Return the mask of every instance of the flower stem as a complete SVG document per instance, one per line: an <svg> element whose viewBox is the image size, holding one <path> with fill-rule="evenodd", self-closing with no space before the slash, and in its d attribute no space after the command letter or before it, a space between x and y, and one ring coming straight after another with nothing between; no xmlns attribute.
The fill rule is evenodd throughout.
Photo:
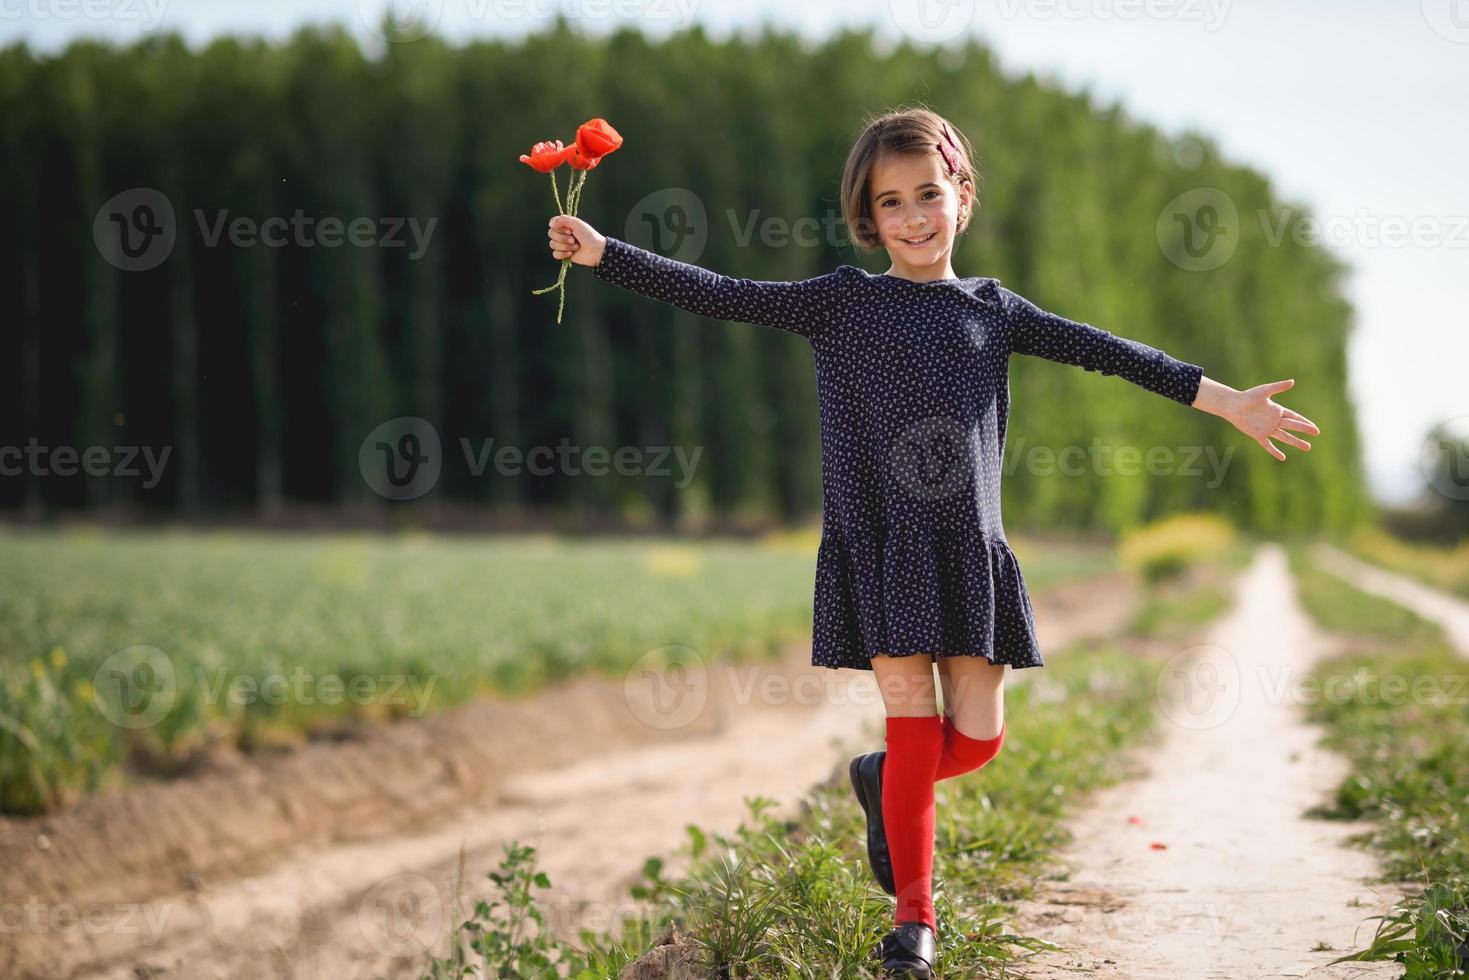
<svg viewBox="0 0 1469 980"><path fill-rule="evenodd" d="M570 205L572 209L569 213L575 216L576 210L579 206L582 187L583 187L589 174L589 170L578 171L577 179L574 188L569 188L568 195L570 199Z"/></svg>
<svg viewBox="0 0 1469 980"><path fill-rule="evenodd" d="M579 202L581 189L589 173L587 170L578 171L576 175L568 178L568 190L566 207L562 206L554 170L550 172L555 200L560 213L575 216ZM558 324L562 322L565 300L565 284L567 272L572 263L570 257L563 259L557 282L549 286L531 291L535 296L556 289L560 289L557 320Z"/></svg>

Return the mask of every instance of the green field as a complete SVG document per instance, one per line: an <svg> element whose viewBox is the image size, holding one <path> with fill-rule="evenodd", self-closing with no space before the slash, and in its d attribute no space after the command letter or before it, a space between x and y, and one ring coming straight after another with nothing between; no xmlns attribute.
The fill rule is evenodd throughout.
<svg viewBox="0 0 1469 980"><path fill-rule="evenodd" d="M250 749L298 743L348 724L418 715L478 696L522 694L557 679L588 671L617 675L650 650L674 644L708 658L762 656L809 638L817 534L810 531L745 542L646 538L585 539L549 536L462 536L156 531L0 531L0 599L0 811L36 813L133 771L164 775L182 771L213 745ZM1029 584L1036 585L1109 567L1108 551L1095 549L1021 551Z"/></svg>

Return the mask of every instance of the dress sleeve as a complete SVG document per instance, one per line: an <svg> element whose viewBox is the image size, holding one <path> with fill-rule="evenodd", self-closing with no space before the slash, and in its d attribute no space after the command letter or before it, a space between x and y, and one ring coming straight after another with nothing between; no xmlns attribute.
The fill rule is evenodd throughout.
<svg viewBox="0 0 1469 980"><path fill-rule="evenodd" d="M1010 290L1002 288L1009 329L1011 351L1078 366L1107 375L1117 375L1148 390L1190 406L1196 398L1204 372L1202 367L1175 358L1163 351L1136 340L1118 336L1090 324L1074 321L1041 309L1029 300Z"/></svg>
<svg viewBox="0 0 1469 980"><path fill-rule="evenodd" d="M603 256L593 270L595 277L696 314L720 320L751 323L781 329L810 338L824 331L833 312L841 270L804 280L786 281L764 281L730 277L658 254L609 235Z"/></svg>

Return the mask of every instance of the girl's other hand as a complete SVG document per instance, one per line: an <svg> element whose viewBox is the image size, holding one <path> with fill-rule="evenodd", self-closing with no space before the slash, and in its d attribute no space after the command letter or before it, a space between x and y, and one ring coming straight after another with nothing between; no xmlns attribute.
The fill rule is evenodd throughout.
<svg viewBox="0 0 1469 980"><path fill-rule="evenodd" d="M601 261L607 239L579 217L561 214L550 219L548 233L553 258L560 260L570 259L573 264L594 267Z"/></svg>
<svg viewBox="0 0 1469 980"><path fill-rule="evenodd" d="M1318 436L1320 429L1303 415L1275 403L1270 396L1293 386L1295 380L1290 379L1259 385L1239 392L1234 404L1226 417L1241 431L1255 439L1266 451L1279 460L1285 460L1285 454L1269 440L1273 438L1300 449L1310 451L1311 445L1285 430L1295 430Z"/></svg>

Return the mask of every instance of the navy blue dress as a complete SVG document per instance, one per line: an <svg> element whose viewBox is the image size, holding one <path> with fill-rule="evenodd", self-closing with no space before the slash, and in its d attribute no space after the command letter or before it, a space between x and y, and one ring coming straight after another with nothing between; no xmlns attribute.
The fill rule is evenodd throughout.
<svg viewBox="0 0 1469 980"><path fill-rule="evenodd" d="M1015 668L1043 666L1025 581L1001 525L1000 478L1009 409L1008 361L1012 352L1033 355L1122 378L1188 406L1196 397L1204 370L1148 345L1046 312L991 277L968 277L920 283L843 264L833 272L800 281L762 281L728 277L609 236L594 277L706 317L773 327L804 336L813 348L819 404L824 523L816 565L812 665L870 670L873 655L979 656Z"/></svg>

